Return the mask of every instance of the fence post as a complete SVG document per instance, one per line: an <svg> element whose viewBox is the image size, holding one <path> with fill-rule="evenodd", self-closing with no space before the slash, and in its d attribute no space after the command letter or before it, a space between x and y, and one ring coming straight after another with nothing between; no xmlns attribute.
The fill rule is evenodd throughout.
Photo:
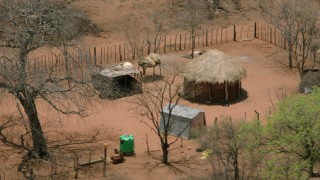
<svg viewBox="0 0 320 180"><path fill-rule="evenodd" d="M100 56L100 65L102 65L103 59L103 51L101 46L100 51L101 49Z"/></svg>
<svg viewBox="0 0 320 180"><path fill-rule="evenodd" d="M233 41L236 41L236 27L234 23L233 27L234 31L233 36Z"/></svg>
<svg viewBox="0 0 320 180"><path fill-rule="evenodd" d="M220 42L222 45L223 41L222 39L223 35L223 28L221 28L221 37Z"/></svg>
<svg viewBox="0 0 320 180"><path fill-rule="evenodd" d="M228 28L227 26L226 31L225 38L225 42L227 42L227 38Z"/></svg>
<svg viewBox="0 0 320 180"><path fill-rule="evenodd" d="M96 65L96 47L94 47L94 65Z"/></svg>
<svg viewBox="0 0 320 180"><path fill-rule="evenodd" d="M186 49L186 45L187 35L185 32L184 45L184 51Z"/></svg>
<svg viewBox="0 0 320 180"><path fill-rule="evenodd" d="M121 45L119 45L119 58L121 62L122 60L122 54L121 49Z"/></svg>
<svg viewBox="0 0 320 180"><path fill-rule="evenodd" d="M171 53L171 36L170 39L170 43L169 50Z"/></svg>
<svg viewBox="0 0 320 180"><path fill-rule="evenodd" d="M205 45L208 46L208 28L206 31L206 41Z"/></svg>
<svg viewBox="0 0 320 180"><path fill-rule="evenodd" d="M272 35L272 28L270 26L270 42L272 45L272 38L273 40Z"/></svg>
<svg viewBox="0 0 320 180"><path fill-rule="evenodd" d="M182 35L180 33L179 45L179 49L181 52L182 48L182 43L181 45L182 41Z"/></svg>
<svg viewBox="0 0 320 180"><path fill-rule="evenodd" d="M165 35L164 42L164 55L166 52L166 37Z"/></svg>
<svg viewBox="0 0 320 180"><path fill-rule="evenodd" d="M257 38L257 24L255 20L254 27L254 38Z"/></svg>
<svg viewBox="0 0 320 180"><path fill-rule="evenodd" d="M174 47L175 51L177 50L176 47L177 35L176 33L175 36L175 49Z"/></svg>
<svg viewBox="0 0 320 180"><path fill-rule="evenodd" d="M117 54L117 49L115 44L115 49L114 54L115 52L115 59L114 57L115 61L116 62L117 57L116 52Z"/></svg>
<svg viewBox="0 0 320 180"><path fill-rule="evenodd" d="M106 59L108 64L109 60L109 45L107 48L107 56L106 54L107 59Z"/></svg>
<svg viewBox="0 0 320 180"><path fill-rule="evenodd" d="M219 28L217 28L216 33L216 46L218 43L218 32Z"/></svg>
<svg viewBox="0 0 320 180"><path fill-rule="evenodd" d="M212 46L213 36L213 27L211 30L211 43L210 43Z"/></svg>

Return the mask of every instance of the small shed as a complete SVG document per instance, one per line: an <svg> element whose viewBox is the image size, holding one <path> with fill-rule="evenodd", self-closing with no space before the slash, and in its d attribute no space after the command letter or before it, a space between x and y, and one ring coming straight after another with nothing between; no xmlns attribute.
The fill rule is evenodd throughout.
<svg viewBox="0 0 320 180"><path fill-rule="evenodd" d="M200 130L206 128L206 125L205 112L201 110L188 107L179 105L177 105L172 108L170 121L169 119L170 111L169 103L164 108L161 113L161 117L160 124L160 132L164 132L165 127L168 123L168 119L169 121L169 133L172 135L179 136L184 139L190 139L190 133L191 129L195 129Z"/></svg>
<svg viewBox="0 0 320 180"><path fill-rule="evenodd" d="M102 70L97 72L94 72L92 76L92 83L95 88L100 92L100 97L102 98L115 99L119 98L133 95L142 92L141 82L136 79L135 80L135 76L139 75L141 71L138 71L132 68L126 69L118 69L106 68Z"/></svg>

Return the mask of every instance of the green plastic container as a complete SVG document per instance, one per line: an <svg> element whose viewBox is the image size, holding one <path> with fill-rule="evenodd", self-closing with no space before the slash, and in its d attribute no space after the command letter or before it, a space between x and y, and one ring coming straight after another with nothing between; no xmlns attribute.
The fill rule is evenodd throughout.
<svg viewBox="0 0 320 180"><path fill-rule="evenodd" d="M120 153L123 153L125 155L134 155L134 136L132 135L127 135L125 134L120 136Z"/></svg>

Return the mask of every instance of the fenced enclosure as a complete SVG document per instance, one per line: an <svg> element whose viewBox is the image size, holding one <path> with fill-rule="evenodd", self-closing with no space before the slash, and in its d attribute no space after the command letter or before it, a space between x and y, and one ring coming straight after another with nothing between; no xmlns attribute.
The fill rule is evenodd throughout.
<svg viewBox="0 0 320 180"><path fill-rule="evenodd" d="M88 68L90 66L107 66L114 63L125 61L132 61L138 59L151 53L157 53L162 54L182 51L191 50L191 34L187 32L182 33L170 34L166 35L157 42L150 42L149 40L145 39L138 43L134 43L123 42L106 46L97 47L75 48L71 48L64 53L57 53L49 52L43 55L33 55L28 57L27 66L28 72L39 73L53 72L70 73L76 70ZM214 28L208 28L198 31L197 32L195 38L195 49L199 49L237 41L247 41L256 38L284 49L287 49L287 42L284 35L280 30L265 22L261 21L257 21L247 25L234 25L226 27ZM1 64L4 69L19 69L18 64L13 61L6 61L5 57L6 52L3 48L2 53ZM296 40L294 46L294 51L301 51L301 44ZM318 57L310 57L313 58L320 58Z"/></svg>
<svg viewBox="0 0 320 180"><path fill-rule="evenodd" d="M35 54L28 57L27 64L28 72L32 73L43 72L43 73L50 72L71 72L76 70L74 69L85 68L89 66L106 66L116 62L131 61L138 59L151 53L159 53L159 54L183 51L191 49L191 35L188 31L183 33L169 34L166 35L157 42L152 42L149 40L145 39L140 42L134 43L122 42L118 44L111 44L107 46L80 48L71 48L66 52L55 52L49 51L42 55ZM195 48L198 49L205 47L218 45L235 41L241 41L248 38L254 38L254 24L250 25L234 25L226 27L208 28L197 31L195 38ZM18 70L18 64L13 61L6 61L5 58L1 58L2 67L14 70L14 69ZM9 53L4 49L2 49L2 57L4 57Z"/></svg>

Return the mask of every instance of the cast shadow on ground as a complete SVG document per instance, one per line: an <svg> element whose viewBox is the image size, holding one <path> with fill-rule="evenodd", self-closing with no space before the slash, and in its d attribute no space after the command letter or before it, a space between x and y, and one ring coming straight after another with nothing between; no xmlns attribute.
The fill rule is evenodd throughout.
<svg viewBox="0 0 320 180"><path fill-rule="evenodd" d="M164 79L164 77L160 75L146 75L148 76L144 76L139 80L143 83L149 83L162 80Z"/></svg>
<svg viewBox="0 0 320 180"><path fill-rule="evenodd" d="M245 100L248 98L248 91L242 88L241 89L241 94L239 98L235 100L229 102L215 103L208 101L203 101L195 100L191 98L189 98L181 97L188 101L192 103L195 103L201 105L216 105L229 106L235 104L236 104Z"/></svg>

